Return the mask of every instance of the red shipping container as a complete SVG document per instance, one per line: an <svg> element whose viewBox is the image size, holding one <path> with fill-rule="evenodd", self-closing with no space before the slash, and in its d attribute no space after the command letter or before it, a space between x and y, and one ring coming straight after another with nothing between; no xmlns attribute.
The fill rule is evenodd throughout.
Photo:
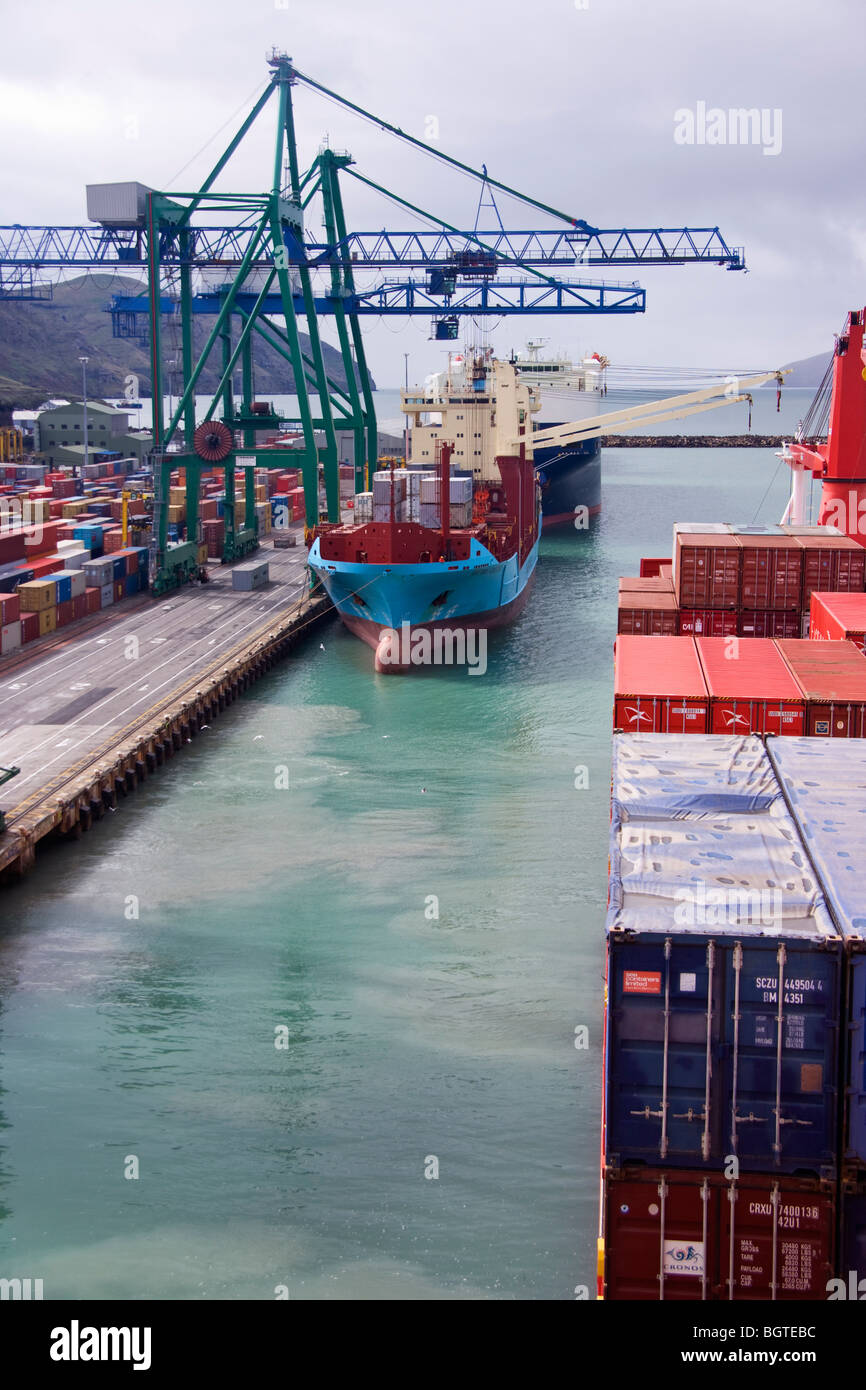
<svg viewBox="0 0 866 1390"><path fill-rule="evenodd" d="M634 591L620 592L618 610L618 632L628 634L666 635L673 636L678 634L678 613L675 597L671 594L650 593L642 595Z"/></svg>
<svg viewBox="0 0 866 1390"><path fill-rule="evenodd" d="M721 734L771 733L789 735L804 734L805 698L772 639L724 638L697 637L695 641L710 700L709 732Z"/></svg>
<svg viewBox="0 0 866 1390"><path fill-rule="evenodd" d="M664 564L670 564L669 557L642 557L640 561L640 577L657 577L660 572L660 567Z"/></svg>
<svg viewBox="0 0 866 1390"><path fill-rule="evenodd" d="M17 594L0 594L0 626L4 626L18 620L20 616L20 604L18 595Z"/></svg>
<svg viewBox="0 0 866 1390"><path fill-rule="evenodd" d="M642 577L628 576L619 578L618 587L620 593L627 592L673 594L673 582L662 576Z"/></svg>
<svg viewBox="0 0 866 1390"><path fill-rule="evenodd" d="M74 618L74 601L71 599L57 604L57 627L67 626Z"/></svg>
<svg viewBox="0 0 866 1390"><path fill-rule="evenodd" d="M824 593L816 591L811 594L809 637L816 640L851 640L862 650L866 651L866 594L854 593Z"/></svg>
<svg viewBox="0 0 866 1390"><path fill-rule="evenodd" d="M625 1169L606 1172L604 1210L605 1297L610 1300L719 1301L826 1300L827 1281L833 1276L835 1260L835 1193L817 1180L749 1174L732 1183L717 1173L666 1169Z"/></svg>
<svg viewBox="0 0 866 1390"><path fill-rule="evenodd" d="M21 618L22 644L33 640L39 636L39 613L23 613Z"/></svg>
<svg viewBox="0 0 866 1390"><path fill-rule="evenodd" d="M735 609L739 606L741 564L743 552L738 537L732 535L688 533L678 532L676 536L676 553L674 567L674 575L677 598L681 607Z"/></svg>
<svg viewBox="0 0 866 1390"><path fill-rule="evenodd" d="M25 540L23 531L8 531L4 529L0 534L0 565L10 564L22 559L25 554Z"/></svg>
<svg viewBox="0 0 866 1390"><path fill-rule="evenodd" d="M681 608L679 612L679 631L681 635L702 635L718 637L737 635L738 625L738 614L734 611L715 609L700 610Z"/></svg>
<svg viewBox="0 0 866 1390"><path fill-rule="evenodd" d="M866 733L866 656L849 640L812 642L811 640L780 640L776 645L807 701L805 733L812 736L831 737L863 737Z"/></svg>
<svg viewBox="0 0 866 1390"><path fill-rule="evenodd" d="M99 612L101 607L101 593L100 589L94 587L85 589L86 607L87 614Z"/></svg>
<svg viewBox="0 0 866 1390"><path fill-rule="evenodd" d="M44 555L54 550L59 540L66 538L62 521L46 521L40 526L25 528L25 548L24 553L27 558Z"/></svg>
<svg viewBox="0 0 866 1390"><path fill-rule="evenodd" d="M804 550L803 607L808 604L814 590L828 591L863 592L866 588L866 549L857 542L845 537L797 537L797 542Z"/></svg>
<svg viewBox="0 0 866 1390"><path fill-rule="evenodd" d="M33 573L35 579L43 578L66 567L64 559L58 556L49 556L25 561L26 565Z"/></svg>
<svg viewBox="0 0 866 1390"><path fill-rule="evenodd" d="M667 636L620 635L614 643L614 727L628 731L681 733L686 732L707 733L708 695L694 641L691 637Z"/></svg>
<svg viewBox="0 0 866 1390"><path fill-rule="evenodd" d="M783 610L800 611L804 552L795 538L776 536L738 535L738 539L743 551L741 581L741 607L745 610Z"/></svg>
<svg viewBox="0 0 866 1390"><path fill-rule="evenodd" d="M737 631L738 635L749 638L800 638L802 630L802 620L799 611L793 612L776 611L768 612L742 611L738 614Z"/></svg>
<svg viewBox="0 0 866 1390"><path fill-rule="evenodd" d="M87 615L88 610L86 592L76 596L72 599L74 620L78 620Z"/></svg>

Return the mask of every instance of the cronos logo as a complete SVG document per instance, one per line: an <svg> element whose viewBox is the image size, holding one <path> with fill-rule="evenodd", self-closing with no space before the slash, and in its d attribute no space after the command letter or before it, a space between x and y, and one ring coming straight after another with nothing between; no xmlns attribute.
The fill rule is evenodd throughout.
<svg viewBox="0 0 866 1390"><path fill-rule="evenodd" d="M702 1242L691 1243L678 1241L665 1241L663 1251L663 1269L665 1274L704 1275L704 1246Z"/></svg>

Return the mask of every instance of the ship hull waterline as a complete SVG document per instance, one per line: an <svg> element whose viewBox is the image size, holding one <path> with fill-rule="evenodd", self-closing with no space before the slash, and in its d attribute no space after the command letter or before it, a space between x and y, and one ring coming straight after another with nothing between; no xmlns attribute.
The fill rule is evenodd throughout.
<svg viewBox="0 0 866 1390"><path fill-rule="evenodd" d="M376 652L375 669L382 674L404 674L414 666L429 664L410 653L454 649L436 640L436 634L470 634L506 626L519 617L529 597L537 563L539 542L537 536L522 566L514 555L502 563L482 546L471 560L456 565L436 564L377 565L322 561L317 540L310 551L309 566L324 585L345 627ZM468 657L473 645L465 639L461 647ZM476 649L474 671L481 673Z"/></svg>

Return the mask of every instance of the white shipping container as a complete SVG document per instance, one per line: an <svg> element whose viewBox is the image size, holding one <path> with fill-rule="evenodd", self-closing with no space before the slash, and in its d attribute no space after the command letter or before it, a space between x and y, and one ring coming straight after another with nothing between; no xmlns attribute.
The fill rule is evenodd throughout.
<svg viewBox="0 0 866 1390"><path fill-rule="evenodd" d="M113 583L105 585L100 589L101 599L100 607L104 608L114 603L114 587Z"/></svg>
<svg viewBox="0 0 866 1390"><path fill-rule="evenodd" d="M19 619L0 628L0 655L4 655L21 647L21 623Z"/></svg>
<svg viewBox="0 0 866 1390"><path fill-rule="evenodd" d="M76 569L70 573L71 591L72 598L78 597L84 594L87 586L84 572L80 569Z"/></svg>
<svg viewBox="0 0 866 1390"><path fill-rule="evenodd" d="M438 506L440 498L440 482L438 478L432 477L422 477L420 496L422 503L434 503Z"/></svg>
<svg viewBox="0 0 866 1390"><path fill-rule="evenodd" d="M472 481L471 477L456 477L452 476L450 479L450 500L452 504L456 503L460 503L472 500Z"/></svg>

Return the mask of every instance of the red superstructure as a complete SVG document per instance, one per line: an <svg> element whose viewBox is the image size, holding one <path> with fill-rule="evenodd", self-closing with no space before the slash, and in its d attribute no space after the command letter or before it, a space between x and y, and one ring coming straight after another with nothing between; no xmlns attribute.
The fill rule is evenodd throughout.
<svg viewBox="0 0 866 1390"><path fill-rule="evenodd" d="M864 354L864 320L866 309L849 312L845 330L837 340L833 368L833 391L827 440L816 444L794 443L789 446L789 460L794 470L809 471L822 482L822 498L819 523L837 525L853 540L866 544L866 358Z"/></svg>

